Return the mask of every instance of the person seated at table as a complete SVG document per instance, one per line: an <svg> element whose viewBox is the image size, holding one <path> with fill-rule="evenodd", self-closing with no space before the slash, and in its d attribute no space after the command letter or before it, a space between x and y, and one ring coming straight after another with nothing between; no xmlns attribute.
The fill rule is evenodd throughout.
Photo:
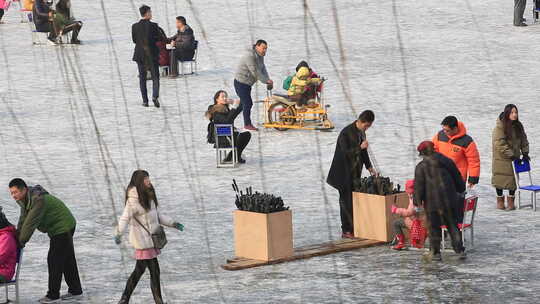
<svg viewBox="0 0 540 304"><path fill-rule="evenodd" d="M219 124L230 124L234 127L234 121L238 115L242 112L242 108L240 106L240 100L233 100L228 98L227 92L223 90L218 90L214 96L214 103L210 105L205 115L210 121L208 127L207 142L216 145L214 125ZM241 157L244 150L250 141L251 137L251 132L239 132L235 129L233 133L237 154L238 162L244 164L246 161ZM230 147L230 143L224 138L220 138L219 147ZM229 154L223 161L232 161L232 153Z"/></svg>
<svg viewBox="0 0 540 304"><path fill-rule="evenodd" d="M17 252L16 229L7 219L5 215L2 211L2 209L0 206L0 283L5 283L11 281L15 273L15 269L17 260Z"/></svg>
<svg viewBox="0 0 540 304"><path fill-rule="evenodd" d="M291 84L288 90L288 95L291 100L296 102L296 108L301 111L305 111L304 107L308 102L313 93L316 89L323 81L319 78L312 78L309 68L303 66L298 69L295 75L292 79Z"/></svg>
<svg viewBox="0 0 540 304"><path fill-rule="evenodd" d="M54 14L54 27L58 32L59 35L64 35L72 31L71 44L80 44L81 42L78 38L79 33L82 27L83 23L74 19L71 15L71 0L59 0L56 6L56 11Z"/></svg>
<svg viewBox="0 0 540 304"><path fill-rule="evenodd" d="M405 229L409 230L411 237L411 245L418 248L422 248L425 240L425 233L420 233L420 238L413 238L413 228L415 221L419 220L421 226L415 228L426 231L424 221L420 217L416 208L413 203L414 187L414 180L408 180L406 183L405 190L409 198L409 203L407 208L399 208L393 204L390 208L392 213L400 216L400 218L394 221L393 225L394 229L395 237L397 240L397 244L391 248L397 250L407 249L405 241Z"/></svg>
<svg viewBox="0 0 540 304"><path fill-rule="evenodd" d="M37 33L38 32L50 33L47 38L50 44L55 45L56 43L57 32L52 21L54 12L47 3L46 0L36 0L34 4L32 14Z"/></svg>
<svg viewBox="0 0 540 304"><path fill-rule="evenodd" d="M177 33L169 39L171 41L171 45L175 48L174 54L178 61L189 61L193 60L194 55L195 51L195 39L193 31L189 25L187 25L186 20L183 16L177 16L176 21Z"/></svg>

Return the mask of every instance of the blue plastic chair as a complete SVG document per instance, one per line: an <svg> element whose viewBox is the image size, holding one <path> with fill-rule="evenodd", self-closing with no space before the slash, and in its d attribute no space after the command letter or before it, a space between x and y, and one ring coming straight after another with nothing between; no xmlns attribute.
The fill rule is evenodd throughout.
<svg viewBox="0 0 540 304"><path fill-rule="evenodd" d="M525 160L516 160L512 162L517 187L518 205L518 209L531 206L533 209L533 211L536 211L536 193L540 191L540 185L534 185L532 179L530 162ZM521 191L527 191L531 193L531 204L525 205L521 205ZM521 187L520 180L520 173L528 173L529 177L529 184Z"/></svg>
<svg viewBox="0 0 540 304"><path fill-rule="evenodd" d="M18 249L17 255L17 259L16 270L14 278L10 281L5 283L0 283L0 287L5 287L6 299L7 303L12 303L9 299L9 292L8 287L11 286L15 286L15 291L16 299L14 303L20 303L19 296L19 276L22 265L23 249Z"/></svg>

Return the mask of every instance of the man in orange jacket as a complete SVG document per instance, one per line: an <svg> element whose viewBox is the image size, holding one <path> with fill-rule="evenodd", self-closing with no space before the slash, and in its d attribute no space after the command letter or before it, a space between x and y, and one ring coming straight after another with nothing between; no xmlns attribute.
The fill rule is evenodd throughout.
<svg viewBox="0 0 540 304"><path fill-rule="evenodd" d="M465 125L454 116L448 116L441 122L442 130L435 135L432 141L435 147L435 151L440 153L454 161L454 162L461 174L464 181L467 182L470 188L479 183L480 167L480 159L477 147L473 139L467 133Z"/></svg>
<svg viewBox="0 0 540 304"><path fill-rule="evenodd" d="M469 188L473 187L479 182L480 168L480 159L477 147L473 139L467 133L466 126L454 116L448 116L441 122L442 128L434 137L432 141L434 143L435 151L440 153L449 158L454 162L460 173L464 181L468 183ZM456 201L456 211L458 223L462 223L464 214L464 197L460 195L457 203Z"/></svg>

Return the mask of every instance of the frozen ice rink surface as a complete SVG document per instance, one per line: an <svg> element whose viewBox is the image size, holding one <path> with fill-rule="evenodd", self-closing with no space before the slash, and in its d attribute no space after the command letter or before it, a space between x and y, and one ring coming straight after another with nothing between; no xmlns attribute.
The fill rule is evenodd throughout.
<svg viewBox="0 0 540 304"><path fill-rule="evenodd" d="M39 183L70 206L78 221L75 243L87 303L117 303L134 262L132 248L113 244L112 231L123 205L123 190L135 168L147 169L153 177L162 210L186 225L186 232L167 231L170 243L160 258L164 294L169 303L538 303L540 231L539 216L528 209L512 212L496 211L491 180L491 131L499 114L506 103L516 103L530 140L534 165L540 166L538 80L539 24L520 29L512 26L512 1L397 1L350 0L309 1L305 11L301 1L224 0L146 1L153 8L154 19L172 36L175 16L184 14L200 42L199 75L161 81L162 109L141 107L129 26L138 20L136 1L73 1L74 14L85 23L81 34L82 46L32 46L28 25L20 24L17 10L8 11L0 31L0 184L6 185L0 193L0 203L13 223L19 212L7 191L8 180L22 176L32 183ZM232 213L235 203L230 181L235 177L240 185L281 195L293 211L295 245L308 245L340 237L337 191L324 184L339 130L351 122L361 110L370 108L376 112L375 126L367 133L381 173L402 184L413 176L417 143L434 135L443 117L452 113L465 123L481 151L482 169L475 249L463 263L448 255L443 263L433 264L422 262L418 251L395 253L385 246L235 272L222 271L219 265L233 255ZM217 89L226 89L234 96L233 75L240 53L259 37L270 43L266 62L271 76L281 87L281 82L303 58L319 73L327 78L326 95L336 130L332 132L263 130L255 134L246 151L247 164L234 170L216 169L214 151L206 142L206 124L203 114ZM34 303L47 292L47 236L37 232L27 247L21 277L22 303ZM153 303L146 275L132 298L132 303ZM263 122L262 105L254 107L254 121ZM261 85L254 92L259 100L266 95ZM531 21L530 2L525 15Z"/></svg>

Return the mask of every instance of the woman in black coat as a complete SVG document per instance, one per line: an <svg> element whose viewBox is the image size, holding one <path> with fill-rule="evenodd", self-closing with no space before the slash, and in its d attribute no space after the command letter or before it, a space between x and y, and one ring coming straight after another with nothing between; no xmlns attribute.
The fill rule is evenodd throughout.
<svg viewBox="0 0 540 304"><path fill-rule="evenodd" d="M216 145L215 141L214 126L216 124L229 124L234 126L234 121L238 115L242 112L242 108L240 106L240 100L234 100L228 99L228 95L226 91L220 90L215 93L213 105L210 105L205 116L210 120L210 124L208 126L208 133L207 138L209 143ZM241 156L243 151L250 141L251 137L251 132L238 132L235 128L234 135L234 140L237 152L238 161L242 164L246 162ZM224 138L220 138L219 147L230 147L231 144ZM232 161L232 153L229 154L224 161Z"/></svg>
<svg viewBox="0 0 540 304"><path fill-rule="evenodd" d="M442 234L440 226L446 225L452 240L452 245L455 252L460 254L461 259L465 257L464 249L461 236L457 224L457 218L455 214L456 206L458 203L458 192L461 193L465 191L465 184L456 166L453 161L439 153L434 152L434 144L430 141L425 141L420 144L417 149L420 153L423 159L416 167L415 172L415 181L414 202L415 206L424 206L430 229L431 255L433 260L441 260L440 250L440 246Z"/></svg>

